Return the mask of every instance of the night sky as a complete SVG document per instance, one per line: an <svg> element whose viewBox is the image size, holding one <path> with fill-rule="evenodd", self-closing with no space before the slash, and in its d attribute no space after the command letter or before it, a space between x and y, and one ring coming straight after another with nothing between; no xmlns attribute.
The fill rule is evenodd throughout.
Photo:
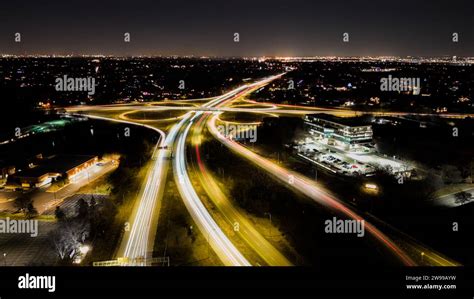
<svg viewBox="0 0 474 299"><path fill-rule="evenodd" d="M259 56L263 55L292 56L335 55L341 56L360 55L438 56L443 55L474 56L474 0L429 1L406 0L376 1L363 0L355 1L316 1L284 0L262 1L257 0L183 1L176 0L164 1L91 1L37 0L31 1L4 1L0 4L0 54L77 54L138 55L195 55L218 56ZM14 32L22 32L22 43L14 43ZM131 32L131 43L123 43L123 32ZM350 33L350 43L342 43L342 32ZM451 41L453 31L459 33L460 41L456 44ZM240 43L233 43L233 32L240 33Z"/></svg>

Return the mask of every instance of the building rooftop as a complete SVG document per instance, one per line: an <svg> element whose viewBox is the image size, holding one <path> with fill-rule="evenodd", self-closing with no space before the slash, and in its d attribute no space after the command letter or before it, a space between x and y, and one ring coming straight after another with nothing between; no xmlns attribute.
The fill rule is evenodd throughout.
<svg viewBox="0 0 474 299"><path fill-rule="evenodd" d="M24 169L20 172L15 175L18 177L39 177L47 173L65 173L70 170L92 159L97 156L87 155L59 155L53 157L40 160L40 161L37 167Z"/></svg>

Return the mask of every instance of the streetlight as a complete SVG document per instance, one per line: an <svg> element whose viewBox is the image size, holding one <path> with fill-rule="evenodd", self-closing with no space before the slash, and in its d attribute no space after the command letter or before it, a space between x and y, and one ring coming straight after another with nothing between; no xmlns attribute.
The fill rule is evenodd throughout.
<svg viewBox="0 0 474 299"><path fill-rule="evenodd" d="M6 257L7 254L5 253L3 253L4 261L4 266L7 266Z"/></svg>
<svg viewBox="0 0 474 299"><path fill-rule="evenodd" d="M81 254L85 255L89 252L90 248L88 245L83 245L79 247L79 252L80 250Z"/></svg>
<svg viewBox="0 0 474 299"><path fill-rule="evenodd" d="M425 254L424 252L421 252L421 260L423 263L423 259Z"/></svg>

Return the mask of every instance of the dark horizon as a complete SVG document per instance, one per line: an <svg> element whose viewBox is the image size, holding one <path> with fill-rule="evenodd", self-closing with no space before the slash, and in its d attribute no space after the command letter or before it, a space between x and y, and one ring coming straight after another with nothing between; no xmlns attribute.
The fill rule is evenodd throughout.
<svg viewBox="0 0 474 299"><path fill-rule="evenodd" d="M192 56L237 57L286 56L296 57L327 56L398 56L436 57L445 56L472 56L474 52L474 37L471 30L474 26L474 2L465 0L441 1L412 1L402 0L395 3L365 0L356 3L338 0L328 2L292 1L251 1L247 0L222 2L211 0L199 3L188 3L184 1L137 1L132 4L121 1L72 1L65 3L54 0L47 5L29 0L26 4L6 3L0 12L0 53L7 55L60 55L87 56L100 55L125 57L134 56ZM126 44L123 40L125 31L131 33L131 42ZM15 32L21 32L22 43L14 43ZM452 32L459 33L459 42L452 43ZM345 32L349 32L349 43L344 43L341 36ZM235 43L232 37L235 32L240 33L240 43Z"/></svg>

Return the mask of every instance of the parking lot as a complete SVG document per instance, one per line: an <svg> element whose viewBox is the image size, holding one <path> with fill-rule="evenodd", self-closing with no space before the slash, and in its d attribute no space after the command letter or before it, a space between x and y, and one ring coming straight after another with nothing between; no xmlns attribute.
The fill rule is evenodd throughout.
<svg viewBox="0 0 474 299"><path fill-rule="evenodd" d="M358 175L368 176L373 175L378 168L392 169L391 171L394 175L400 172L407 171L414 169L409 164L386 157L374 152L367 153L363 154L348 152L314 141L311 141L298 144L298 154L307 160L334 173L351 176L360 176Z"/></svg>

